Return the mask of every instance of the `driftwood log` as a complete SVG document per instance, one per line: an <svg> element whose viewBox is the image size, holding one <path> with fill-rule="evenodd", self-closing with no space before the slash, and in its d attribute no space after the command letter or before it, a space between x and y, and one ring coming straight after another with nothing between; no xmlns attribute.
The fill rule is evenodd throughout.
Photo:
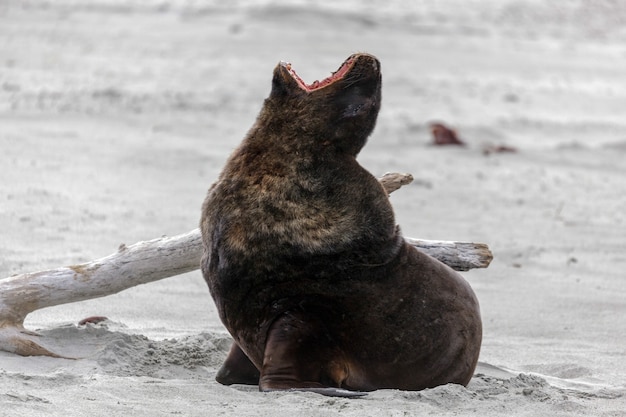
<svg viewBox="0 0 626 417"><path fill-rule="evenodd" d="M144 284L198 269L202 252L201 234L198 228L187 233L172 237L164 237L127 246L122 243L116 253L87 263L38 272L23 274L0 280L0 350L16 353L23 356L42 355L62 357L40 345L41 337L24 328L24 320L29 313L42 308L111 295L140 284ZM405 238L411 245L458 270L487 267L492 259L492 255L487 245L478 243L421 240ZM387 174L379 180L389 193L412 181L410 174Z"/></svg>

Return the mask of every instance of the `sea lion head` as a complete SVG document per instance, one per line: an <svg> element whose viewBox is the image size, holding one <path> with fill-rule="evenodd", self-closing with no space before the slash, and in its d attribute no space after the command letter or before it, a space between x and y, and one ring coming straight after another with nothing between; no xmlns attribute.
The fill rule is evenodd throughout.
<svg viewBox="0 0 626 417"><path fill-rule="evenodd" d="M280 62L274 70L271 93L265 103L264 110L261 114L266 126L270 126L282 139L299 141L299 147L308 146L310 150L317 151L329 149L350 154L356 156L366 142L367 138L374 129L381 102L381 81L380 62L372 55L361 53L350 56L330 77L307 85L297 74L290 63Z"/></svg>

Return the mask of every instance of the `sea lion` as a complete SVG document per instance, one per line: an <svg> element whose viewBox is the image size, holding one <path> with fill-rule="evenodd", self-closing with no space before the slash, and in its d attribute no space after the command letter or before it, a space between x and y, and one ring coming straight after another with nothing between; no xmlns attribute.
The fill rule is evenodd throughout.
<svg viewBox="0 0 626 417"><path fill-rule="evenodd" d="M398 230L388 196L375 177L357 163L356 157L374 128L381 101L381 63L372 55L357 54L350 56L332 76L307 86L287 62L278 63L273 73L272 88L253 127L228 160L216 183L211 186L202 208L201 227L204 250L201 268L223 323L234 339L234 344L216 379L223 384L258 384L262 391L297 389L346 396L383 388L418 390L448 383L468 384L479 356L482 332L478 302L468 283L452 269L407 244Z"/></svg>

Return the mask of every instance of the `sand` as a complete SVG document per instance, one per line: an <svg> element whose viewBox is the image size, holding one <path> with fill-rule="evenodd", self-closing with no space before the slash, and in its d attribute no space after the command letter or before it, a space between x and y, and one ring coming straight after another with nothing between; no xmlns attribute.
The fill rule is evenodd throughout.
<svg viewBox="0 0 626 417"><path fill-rule="evenodd" d="M401 2L397 0L334 3L250 1L2 1L0 9L0 277L83 262L113 253L119 245L185 232L198 226L201 202L228 155L250 127L270 87L271 71L279 60L289 60L305 81L323 78L353 52L366 51L377 55L383 64L383 106L376 130L358 160L376 176L388 171L411 172L417 180L391 196L404 235L426 239L465 240L489 243L495 258L489 268L464 273L481 301L485 337L477 371L468 388L450 385L420 392L382 390L352 401L305 393L259 393L254 386L221 386L213 380L230 344L199 271L134 288L112 296L35 311L26 318L26 327L39 332L46 345L76 360L18 356L0 351L0 416L124 415L351 416L447 415L626 416L626 4L608 1L541 2L530 0L440 1ZM431 147L428 123L437 119L456 128L467 147ZM518 152L484 154L485 146L514 147ZM77 325L82 318L97 315L109 317L99 324Z"/></svg>

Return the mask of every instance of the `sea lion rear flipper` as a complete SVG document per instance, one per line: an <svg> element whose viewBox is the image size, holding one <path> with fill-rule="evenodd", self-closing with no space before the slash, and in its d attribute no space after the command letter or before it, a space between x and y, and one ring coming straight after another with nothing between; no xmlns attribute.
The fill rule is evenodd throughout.
<svg viewBox="0 0 626 417"><path fill-rule="evenodd" d="M257 385L259 382L260 372L254 365L237 344L234 341L228 355L224 363L218 372L215 379L220 383L224 385L240 384L251 385Z"/></svg>
<svg viewBox="0 0 626 417"><path fill-rule="evenodd" d="M325 325L318 317L310 316L302 312L287 312L278 318L269 329L259 384L260 391L303 391L314 392L328 396L347 397L359 397L367 394L357 391L352 391L340 388L347 377L348 373L347 365L343 359L341 353L334 345Z"/></svg>

